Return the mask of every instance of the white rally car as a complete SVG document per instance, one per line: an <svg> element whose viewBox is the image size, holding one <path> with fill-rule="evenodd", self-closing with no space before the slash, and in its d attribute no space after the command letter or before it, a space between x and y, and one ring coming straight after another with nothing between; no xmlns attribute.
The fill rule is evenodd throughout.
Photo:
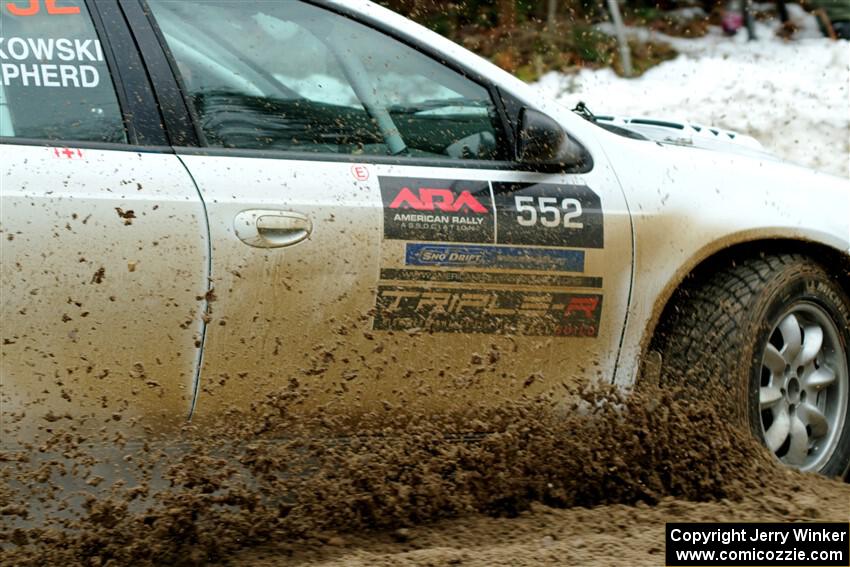
<svg viewBox="0 0 850 567"><path fill-rule="evenodd" d="M424 407L448 408L563 391L562 386L591 379L628 387L645 378L669 387L683 380L731 402L730 418L746 424L787 465L832 475L844 473L850 461L848 398L850 321L850 183L778 161L744 136L698 126L579 114L541 97L520 81L445 39L376 5L357 0L11 0L0 3L0 174L2 202L2 422L5 439L31 433L65 415L89 417L93 424L128 415L163 430L191 419L201 424L230 408L246 407L296 378L319 404L342 397L363 408L413 397Z"/></svg>

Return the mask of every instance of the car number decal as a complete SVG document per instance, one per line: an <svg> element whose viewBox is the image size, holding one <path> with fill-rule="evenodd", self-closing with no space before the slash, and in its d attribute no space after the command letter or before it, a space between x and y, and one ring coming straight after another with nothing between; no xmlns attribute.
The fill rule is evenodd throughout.
<svg viewBox="0 0 850 567"><path fill-rule="evenodd" d="M41 5L40 0L16 0L4 2L6 10L12 15L22 17L28 17L38 15L41 9ZM81 13L79 6L63 6L57 5L57 0L44 0L44 6L45 12L49 15L75 15Z"/></svg>
<svg viewBox="0 0 850 567"><path fill-rule="evenodd" d="M497 243L502 244L514 244L592 248L602 248L604 244L603 215L600 197L587 186L569 185L492 182L497 214Z"/></svg>

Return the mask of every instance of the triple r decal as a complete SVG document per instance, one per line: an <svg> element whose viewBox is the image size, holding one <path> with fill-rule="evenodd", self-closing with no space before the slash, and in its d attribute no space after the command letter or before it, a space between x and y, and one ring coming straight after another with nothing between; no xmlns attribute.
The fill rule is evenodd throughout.
<svg viewBox="0 0 850 567"><path fill-rule="evenodd" d="M376 313L373 325L374 330L406 330L419 329L430 332L506 334L533 336L598 337L603 295L562 292L530 291L444 287L420 287L393 285L381 285L378 290Z"/></svg>

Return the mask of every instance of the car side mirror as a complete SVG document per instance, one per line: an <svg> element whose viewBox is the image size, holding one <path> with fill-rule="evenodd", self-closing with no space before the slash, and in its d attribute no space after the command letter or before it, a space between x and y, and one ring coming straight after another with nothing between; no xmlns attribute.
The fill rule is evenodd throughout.
<svg viewBox="0 0 850 567"><path fill-rule="evenodd" d="M568 135L558 122L545 114L530 108L523 108L519 118L520 128L518 133L517 148L517 160L521 163L530 165L569 168L583 167L591 163L590 155L581 145Z"/></svg>

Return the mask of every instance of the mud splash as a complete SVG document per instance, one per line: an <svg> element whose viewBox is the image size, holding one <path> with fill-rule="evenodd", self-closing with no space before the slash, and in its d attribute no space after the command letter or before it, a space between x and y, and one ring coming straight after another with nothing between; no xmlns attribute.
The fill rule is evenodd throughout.
<svg viewBox="0 0 850 567"><path fill-rule="evenodd" d="M37 448L5 453L0 491L0 563L12 565L198 565L225 560L240 550L274 542L278 548L328 541L346 532L402 528L477 512L498 516L515 516L537 503L556 508L609 504L655 504L671 496L693 501L740 499L776 470L774 463L750 437L739 432L710 405L669 393L648 391L625 398L614 391L593 389L580 392L575 403L565 409L543 399L521 401L495 409L470 406L462 412L441 414L418 412L413 407L389 408L353 419L319 411L308 416L291 412L303 396L291 387L242 414L233 412L203 431L185 428L178 442L132 444L120 436L103 434L101 439L83 438L68 427Z"/></svg>

